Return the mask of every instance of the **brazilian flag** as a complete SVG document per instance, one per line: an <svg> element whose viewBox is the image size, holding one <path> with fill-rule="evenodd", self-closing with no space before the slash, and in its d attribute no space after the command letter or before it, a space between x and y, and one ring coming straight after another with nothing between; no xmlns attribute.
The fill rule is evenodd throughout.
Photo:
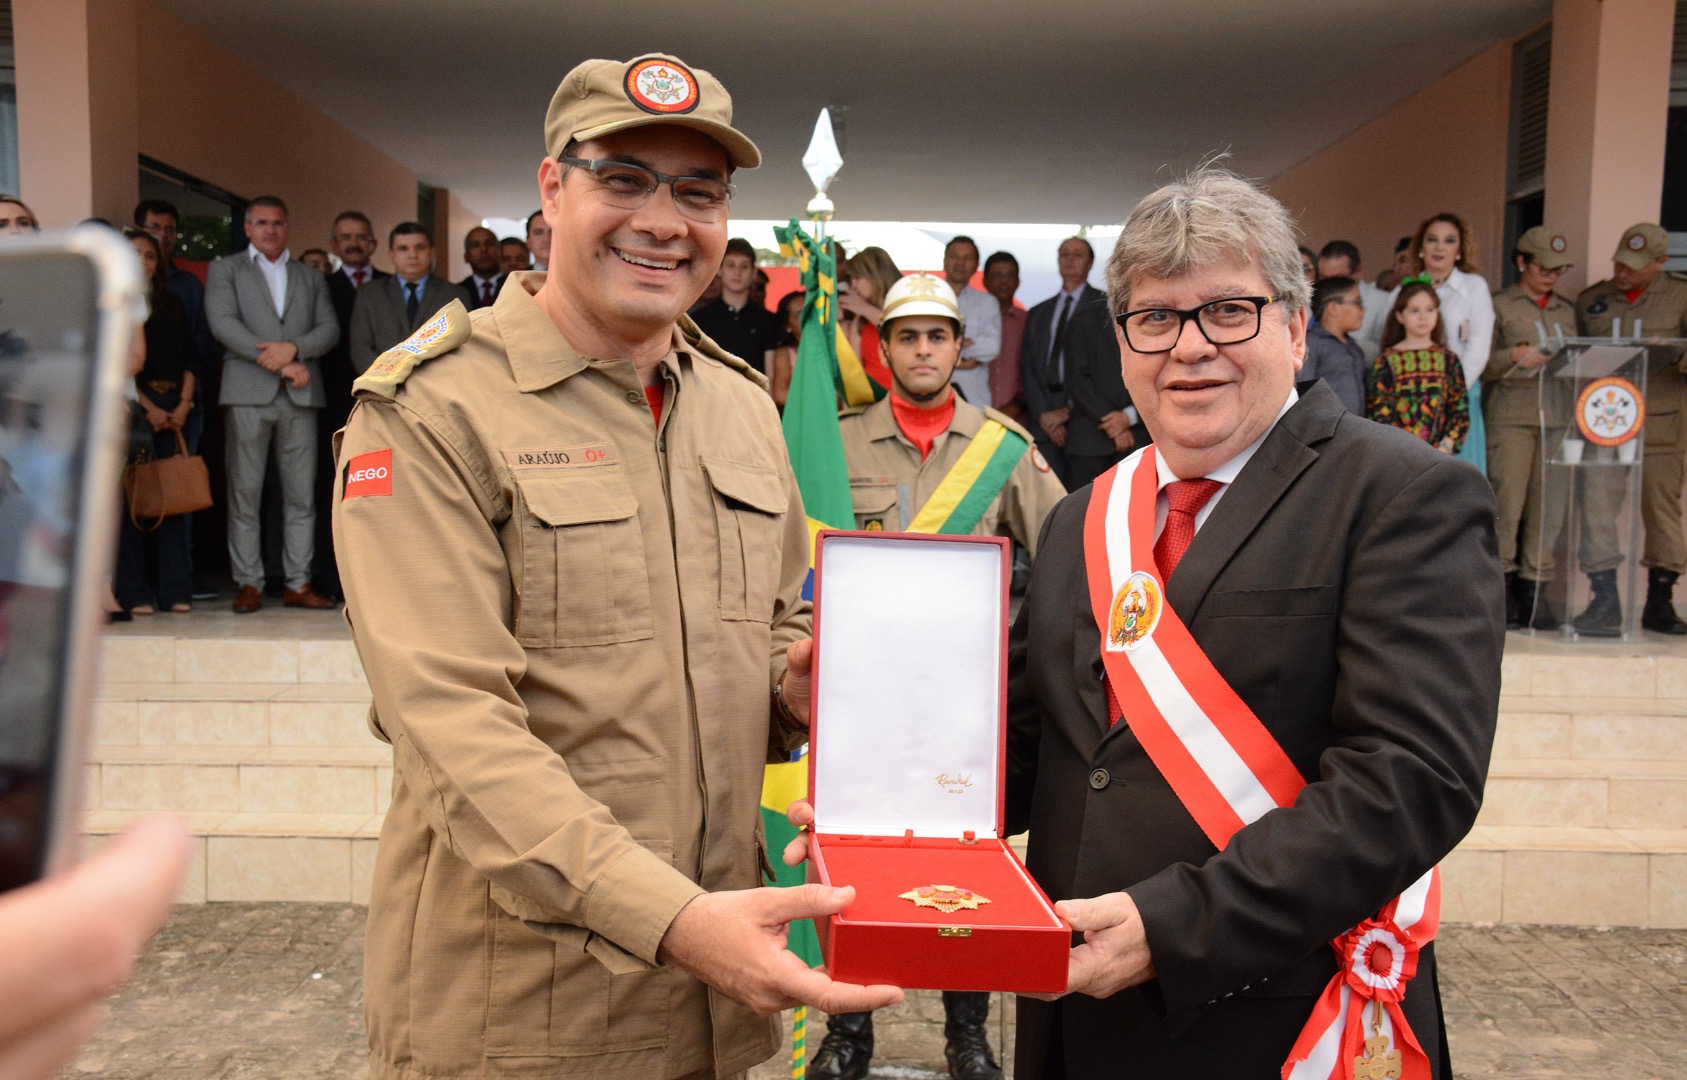
<svg viewBox="0 0 1687 1080"><path fill-rule="evenodd" d="M814 537L823 528L853 528L854 512L838 416L839 399L851 400L837 352L835 258L791 219L788 227L775 229L783 254L798 259L805 296L798 349L782 423L792 468L808 515L810 574L803 595L812 599ZM801 752L791 761L766 767L761 805L770 859L777 876L768 885L795 886L805 882L806 866L785 867L780 855L797 833L784 816L788 804L807 795L807 754ZM787 947L812 967L822 962L813 922L805 920L790 927ZM872 400L871 391L851 382L855 391ZM861 384L871 384L856 362L855 369Z"/></svg>

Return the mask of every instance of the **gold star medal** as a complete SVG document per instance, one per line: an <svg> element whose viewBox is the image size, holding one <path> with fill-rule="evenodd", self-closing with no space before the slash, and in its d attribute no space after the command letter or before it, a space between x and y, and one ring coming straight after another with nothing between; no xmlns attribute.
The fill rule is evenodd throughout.
<svg viewBox="0 0 1687 1080"><path fill-rule="evenodd" d="M951 885L931 885L914 888L898 896L911 901L917 906L935 908L947 915L958 910L975 910L981 905L990 903L990 900L969 890Z"/></svg>

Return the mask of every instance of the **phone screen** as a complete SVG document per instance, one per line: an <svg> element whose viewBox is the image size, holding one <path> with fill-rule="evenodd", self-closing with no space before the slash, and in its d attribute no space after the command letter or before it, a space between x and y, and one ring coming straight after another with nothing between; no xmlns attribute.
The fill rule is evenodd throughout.
<svg viewBox="0 0 1687 1080"><path fill-rule="evenodd" d="M88 490L89 455L109 452L99 394L97 274L88 257L67 252L6 253L0 248L0 890L37 880L46 871L56 822L63 819L75 786L57 782L65 770L67 695L74 693L70 655L76 646L79 522L85 523L90 498L116 500L116 492ZM94 546L108 552L109 542Z"/></svg>

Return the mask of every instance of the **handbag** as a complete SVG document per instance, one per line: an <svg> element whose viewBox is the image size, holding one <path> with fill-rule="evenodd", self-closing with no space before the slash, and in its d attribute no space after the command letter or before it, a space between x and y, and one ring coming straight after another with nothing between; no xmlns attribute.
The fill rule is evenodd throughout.
<svg viewBox="0 0 1687 1080"><path fill-rule="evenodd" d="M178 429L175 433L177 452L174 456L141 461L127 466L124 477L124 488L130 519L137 529L150 532L158 528L166 517L207 509L213 505L208 469L202 456L188 454L183 434ZM143 519L151 519L151 525L142 525Z"/></svg>

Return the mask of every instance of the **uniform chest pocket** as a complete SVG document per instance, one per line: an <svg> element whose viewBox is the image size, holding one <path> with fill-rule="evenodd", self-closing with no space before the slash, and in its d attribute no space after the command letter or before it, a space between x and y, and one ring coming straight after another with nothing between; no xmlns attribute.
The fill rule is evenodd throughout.
<svg viewBox="0 0 1687 1080"><path fill-rule="evenodd" d="M887 485L851 485L851 496L857 527L866 530L900 531L902 524L899 513L897 488Z"/></svg>
<svg viewBox="0 0 1687 1080"><path fill-rule="evenodd" d="M593 468L531 471L516 474L521 555L519 575L515 581L515 634L521 645L533 647L590 646L652 638L654 634L648 571L634 493L618 465Z"/></svg>
<svg viewBox="0 0 1687 1080"><path fill-rule="evenodd" d="M771 467L706 457L701 461L712 487L719 555L719 604L722 619L770 622L781 568L784 516L790 500L780 473Z"/></svg>

